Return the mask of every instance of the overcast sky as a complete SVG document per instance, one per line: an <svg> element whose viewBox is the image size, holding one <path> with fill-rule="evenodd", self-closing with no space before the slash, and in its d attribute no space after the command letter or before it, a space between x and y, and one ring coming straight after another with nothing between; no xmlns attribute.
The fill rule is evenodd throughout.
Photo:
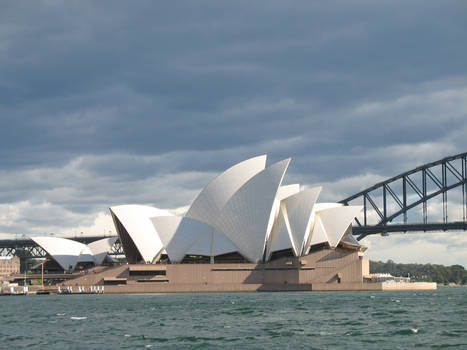
<svg viewBox="0 0 467 350"><path fill-rule="evenodd" d="M218 1L47 1L4 1L0 6L0 226L1 235L68 234L101 234L115 231L108 213L108 206L132 203L146 204L181 212L214 176L237 162L259 154L269 154L269 163L292 157L285 183L299 182L305 186L323 184L321 200L338 201L377 182L433 160L467 151L467 2L461 1ZM366 238L368 258L404 262L459 263L467 267L467 234L453 232Z"/></svg>

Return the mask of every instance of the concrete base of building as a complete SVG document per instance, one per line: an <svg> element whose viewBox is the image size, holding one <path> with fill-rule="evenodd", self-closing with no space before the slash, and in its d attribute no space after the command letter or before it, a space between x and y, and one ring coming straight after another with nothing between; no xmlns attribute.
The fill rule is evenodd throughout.
<svg viewBox="0 0 467 350"><path fill-rule="evenodd" d="M436 290L437 286L436 283L394 283L379 282L375 283L349 283L339 284L335 283L329 284L305 284L285 285L271 284L267 285L251 284L212 285L168 285L164 286L158 285L139 285L109 286L105 286L105 293L115 294L116 293L182 293L243 292L283 292L324 291L386 291L409 290Z"/></svg>
<svg viewBox="0 0 467 350"><path fill-rule="evenodd" d="M333 284L313 284L313 291L387 291L410 290L437 290L437 284L433 282L419 282L407 283L377 282L374 283L348 283L339 285Z"/></svg>
<svg viewBox="0 0 467 350"><path fill-rule="evenodd" d="M321 249L313 252L303 257L284 257L265 264L170 264L124 265L108 268L99 267L88 271L78 278L68 281L62 285L62 291L71 285L74 293L93 291L95 286L103 286L105 293L172 293L213 292L252 292L301 291L365 291L436 289L436 283L399 283L381 282L363 283L363 276L369 275L369 265L367 260L362 259L358 251L340 248L335 249Z"/></svg>
<svg viewBox="0 0 467 350"><path fill-rule="evenodd" d="M101 293L110 294L114 294L151 293L155 294L160 293L220 293L225 292L229 293L242 292L308 292L313 291L317 292L334 291L392 291L415 290L437 290L437 283L398 283L376 282L374 283L347 283L339 284L335 283L327 284L297 284L293 285L275 284L214 284L210 285L196 284L164 285L147 283L141 284L119 285L106 285ZM89 286L81 286L81 292L76 287L71 294L76 294L91 293ZM56 292L56 288L51 287L49 291Z"/></svg>

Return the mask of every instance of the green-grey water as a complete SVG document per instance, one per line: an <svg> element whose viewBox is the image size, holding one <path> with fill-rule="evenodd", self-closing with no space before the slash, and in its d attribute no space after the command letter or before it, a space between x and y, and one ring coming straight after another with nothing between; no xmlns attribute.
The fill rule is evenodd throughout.
<svg viewBox="0 0 467 350"><path fill-rule="evenodd" d="M160 348L169 349L244 348L253 349L439 349L446 348L467 349L467 288L454 288L443 287L435 291L268 293L111 295L11 296L1 298L0 349L135 349Z"/></svg>

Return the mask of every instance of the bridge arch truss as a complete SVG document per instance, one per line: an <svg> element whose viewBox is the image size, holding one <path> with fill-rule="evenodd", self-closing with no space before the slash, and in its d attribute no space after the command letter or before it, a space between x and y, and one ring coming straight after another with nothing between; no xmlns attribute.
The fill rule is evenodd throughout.
<svg viewBox="0 0 467 350"><path fill-rule="evenodd" d="M359 240L369 235L376 234L386 235L392 232L427 231L467 230L467 152L466 152L423 165L379 183L355 194L341 201L344 205L357 204L363 205L363 212L361 218L354 220L353 233L358 236ZM430 212L429 201L435 201L442 209ZM448 206L453 206L456 210L456 217L452 220ZM409 213L414 213L417 219L415 223L407 218ZM448 193L456 192L448 202ZM437 215L438 211L442 216Z"/></svg>

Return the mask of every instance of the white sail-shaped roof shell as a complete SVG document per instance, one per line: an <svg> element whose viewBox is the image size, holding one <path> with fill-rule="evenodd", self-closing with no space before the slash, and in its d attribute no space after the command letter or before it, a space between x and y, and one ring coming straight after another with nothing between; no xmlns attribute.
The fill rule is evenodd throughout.
<svg viewBox="0 0 467 350"><path fill-rule="evenodd" d="M268 226L268 228L267 256L266 260L268 261L273 251L282 250L292 248L292 239L290 235L290 230L288 227L288 222L284 216L282 209L284 199L297 193L300 191L300 184L292 184L288 185L280 186L276 194L270 220Z"/></svg>
<svg viewBox="0 0 467 350"><path fill-rule="evenodd" d="M223 233L239 248L239 252L253 262L258 262L262 260L264 251L268 225L275 197L289 163L291 159L287 159L274 164L257 174L244 184L226 203L214 225L217 230Z"/></svg>
<svg viewBox="0 0 467 350"><path fill-rule="evenodd" d="M336 247L342 239L349 226L355 217L360 213L362 206L344 206L338 203L324 203L321 205L316 204L317 214L316 212L313 228L305 252L308 252L311 246L323 243L328 243L332 247Z"/></svg>
<svg viewBox="0 0 467 350"><path fill-rule="evenodd" d="M162 251L164 247L158 235L150 218L160 216L172 216L174 215L165 210L153 207L141 205L119 205L110 208L125 228L142 257L145 262L153 262L159 255Z"/></svg>
<svg viewBox="0 0 467 350"><path fill-rule="evenodd" d="M276 195L276 199L278 199L280 201L297 193L300 192L300 185L298 184L290 184L292 185L288 185L280 186L278 190Z"/></svg>
<svg viewBox="0 0 467 350"><path fill-rule="evenodd" d="M175 216L159 216L157 217L152 217L151 219L152 223L160 238L163 244L164 248L168 246L176 232L183 217Z"/></svg>
<svg viewBox="0 0 467 350"><path fill-rule="evenodd" d="M204 222L210 225L214 225L223 207L235 192L251 178L257 174L265 168L267 155L263 155L257 157L251 158L235 165L225 171L212 180L199 194L190 207L185 216L200 221Z"/></svg>
<svg viewBox="0 0 467 350"><path fill-rule="evenodd" d="M310 239L305 249L305 253L308 253L308 251L311 246L323 243L328 243L329 241L327 234L322 221L320 217L317 214L314 219L314 222L313 229L310 235Z"/></svg>
<svg viewBox="0 0 467 350"><path fill-rule="evenodd" d="M167 254L172 262L180 262L186 254L189 249L204 235L210 235L213 231L213 227L202 222L189 218L185 217L181 219L176 231L172 238L166 247Z"/></svg>
<svg viewBox="0 0 467 350"><path fill-rule="evenodd" d="M235 252L239 250L224 234L214 231L208 234L204 234L187 250L186 254L196 255L215 256Z"/></svg>
<svg viewBox="0 0 467 350"><path fill-rule="evenodd" d="M30 237L34 242L40 246L65 270L71 271L75 269L77 263L87 262L88 263L93 263L96 265L101 265L108 253L111 247L117 239L117 237L110 237L93 242L87 245L70 239L54 237Z"/></svg>
<svg viewBox="0 0 467 350"><path fill-rule="evenodd" d="M320 211L329 209L336 208L344 206L343 204L339 203L333 203L323 202L321 203L316 203L313 209L313 210L315 213L319 213Z"/></svg>
<svg viewBox="0 0 467 350"><path fill-rule="evenodd" d="M357 215L359 214L363 207L361 206L342 206L340 207L331 208L319 211L318 215L322 222L326 233L328 238L329 245L334 248L338 245L349 226Z"/></svg>
<svg viewBox="0 0 467 350"><path fill-rule="evenodd" d="M165 247L168 247L167 254L172 262L180 261L183 257L179 256L188 254L197 255L215 256L238 251L238 248L226 237L222 233L216 232L212 226L199 222L196 225L194 219L186 218L184 225L180 226L183 217L172 216L170 217L156 217L151 219L155 227L158 232ZM177 234L176 240L171 244L172 238ZM176 242L180 240L184 242L181 244Z"/></svg>
<svg viewBox="0 0 467 350"><path fill-rule="evenodd" d="M31 237L32 240L46 251L64 270L69 271L73 271L79 259L80 253L87 247L84 244L68 239L53 237Z"/></svg>
<svg viewBox="0 0 467 350"><path fill-rule="evenodd" d="M113 236L115 237L110 237L98 240L88 244L87 247L92 255L94 260L95 265L101 265L111 248L115 243L118 238L117 236Z"/></svg>
<svg viewBox="0 0 467 350"><path fill-rule="evenodd" d="M286 212L286 209L284 208L285 204L282 202L280 206L280 211L276 222L270 237L269 248L267 260L268 260L273 252L292 248L293 242L292 244L293 239L292 239L290 226Z"/></svg>
<svg viewBox="0 0 467 350"><path fill-rule="evenodd" d="M340 203L330 203L324 202L322 203L315 203L312 210L310 226L312 229L305 234L303 252L305 255L309 250L310 246L321 243L327 242L327 236L325 232L321 228L319 225L322 225L322 222L318 224L318 215L317 215L320 211L333 208L341 207L344 205Z"/></svg>
<svg viewBox="0 0 467 350"><path fill-rule="evenodd" d="M303 251L306 246L306 239L314 221L314 214L313 209L322 187L313 188L300 191L296 190L300 188L295 186L295 191L291 191L286 195L282 197L280 209L280 214L277 219L276 225L270 239L270 247L268 257L272 252L292 248L296 256L303 255ZM290 185L292 190L295 185ZM289 186L280 186L282 188Z"/></svg>
<svg viewBox="0 0 467 350"><path fill-rule="evenodd" d="M313 215L312 210L319 195L322 187L313 188L307 189L288 197L283 200L285 207L283 211L287 215L289 226L291 231L290 234L293 240L293 247L295 255L298 256L302 255L305 244L306 235L311 229Z"/></svg>
<svg viewBox="0 0 467 350"><path fill-rule="evenodd" d="M84 245L84 246L78 258L78 262L82 262L95 263L95 260L93 255L91 251L87 245Z"/></svg>

